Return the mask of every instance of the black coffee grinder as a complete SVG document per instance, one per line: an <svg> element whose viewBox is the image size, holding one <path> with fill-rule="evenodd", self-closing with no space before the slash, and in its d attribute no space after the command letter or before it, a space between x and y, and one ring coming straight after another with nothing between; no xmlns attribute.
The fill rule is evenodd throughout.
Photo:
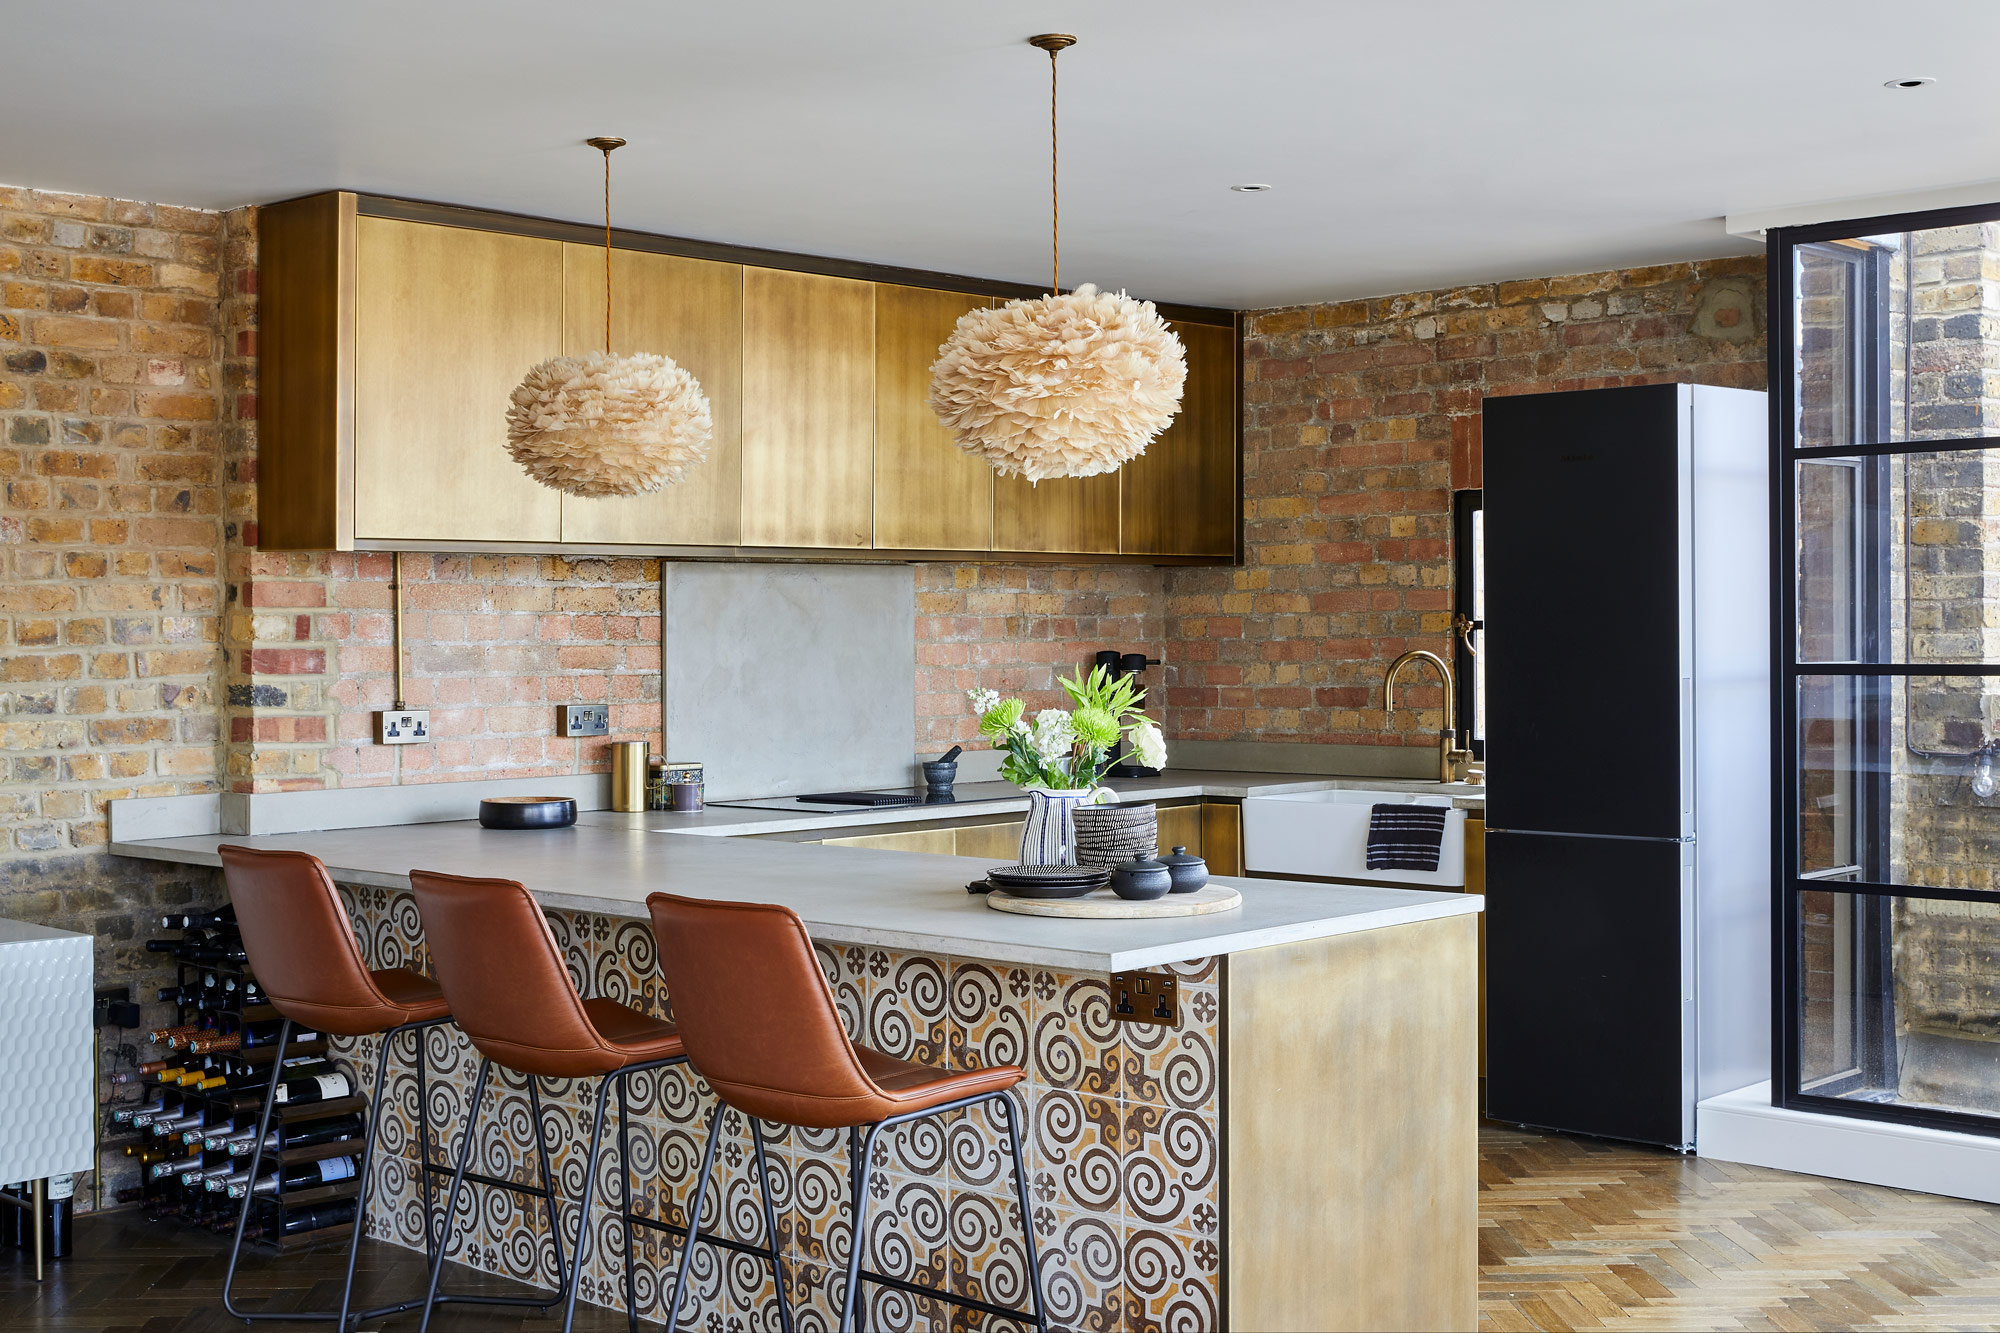
<svg viewBox="0 0 2000 1333"><path fill-rule="evenodd" d="M1130 676L1139 681L1137 699L1143 705L1146 693L1142 678L1146 667L1162 664L1159 659L1149 659L1142 653L1121 653L1115 650L1103 650L1096 653L1094 659L1095 665L1106 669L1113 681ZM1108 777L1157 777L1160 770L1120 761L1119 757L1125 750L1126 743L1122 736L1112 751L1114 762L1107 772Z"/></svg>

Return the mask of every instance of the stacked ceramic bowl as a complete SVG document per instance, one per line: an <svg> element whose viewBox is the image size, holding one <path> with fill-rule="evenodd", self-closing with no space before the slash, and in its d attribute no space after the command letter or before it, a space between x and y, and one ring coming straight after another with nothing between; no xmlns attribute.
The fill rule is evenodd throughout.
<svg viewBox="0 0 2000 1333"><path fill-rule="evenodd" d="M1073 811L1076 861L1079 866L1108 868L1130 860L1152 857L1157 845L1156 807L1152 805L1113 805L1080 806Z"/></svg>

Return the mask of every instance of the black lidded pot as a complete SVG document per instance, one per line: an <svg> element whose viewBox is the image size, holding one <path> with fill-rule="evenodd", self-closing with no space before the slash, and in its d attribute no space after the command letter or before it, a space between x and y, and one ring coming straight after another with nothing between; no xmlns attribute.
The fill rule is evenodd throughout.
<svg viewBox="0 0 2000 1333"><path fill-rule="evenodd" d="M1193 893L1207 885L1210 877L1208 868L1204 859L1188 853L1185 846L1174 846L1170 854L1159 859L1168 869L1172 882L1171 893Z"/></svg>

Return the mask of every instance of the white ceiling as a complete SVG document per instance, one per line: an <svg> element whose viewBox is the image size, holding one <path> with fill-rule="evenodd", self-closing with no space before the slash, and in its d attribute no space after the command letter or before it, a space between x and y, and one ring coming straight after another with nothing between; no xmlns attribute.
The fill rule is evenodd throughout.
<svg viewBox="0 0 2000 1333"><path fill-rule="evenodd" d="M1023 40L1044 29L1075 32L1081 44L1063 56L1064 283L1091 281L1155 298L1244 308L1754 251L1722 230L1724 213L2000 178L2000 136L1987 65L2000 43L2000 4L1979 0L1336 0L1112 0L993 3L791 0L359 0L15 3L6 5L7 72L0 82L0 182L218 208L337 187L584 221L598 217L599 159L578 141L605 132L632 140L614 159L614 220L635 229L1030 282L1047 281L1046 58ZM1884 79L1935 74L1937 87L1896 93ZM1248 180L1274 184L1268 195L1231 193Z"/></svg>

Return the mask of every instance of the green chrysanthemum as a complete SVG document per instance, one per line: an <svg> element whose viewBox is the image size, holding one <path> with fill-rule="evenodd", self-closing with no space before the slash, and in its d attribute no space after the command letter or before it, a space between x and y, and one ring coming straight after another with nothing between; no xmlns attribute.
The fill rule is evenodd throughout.
<svg viewBox="0 0 2000 1333"><path fill-rule="evenodd" d="M1119 739L1119 726L1110 710L1096 705L1085 705L1074 710L1071 718L1073 733L1078 741L1093 748L1107 749Z"/></svg>
<svg viewBox="0 0 2000 1333"><path fill-rule="evenodd" d="M1018 698L1010 698L999 701L979 718L979 732L985 739L998 743L1003 742L1014 731L1024 712L1024 702Z"/></svg>

